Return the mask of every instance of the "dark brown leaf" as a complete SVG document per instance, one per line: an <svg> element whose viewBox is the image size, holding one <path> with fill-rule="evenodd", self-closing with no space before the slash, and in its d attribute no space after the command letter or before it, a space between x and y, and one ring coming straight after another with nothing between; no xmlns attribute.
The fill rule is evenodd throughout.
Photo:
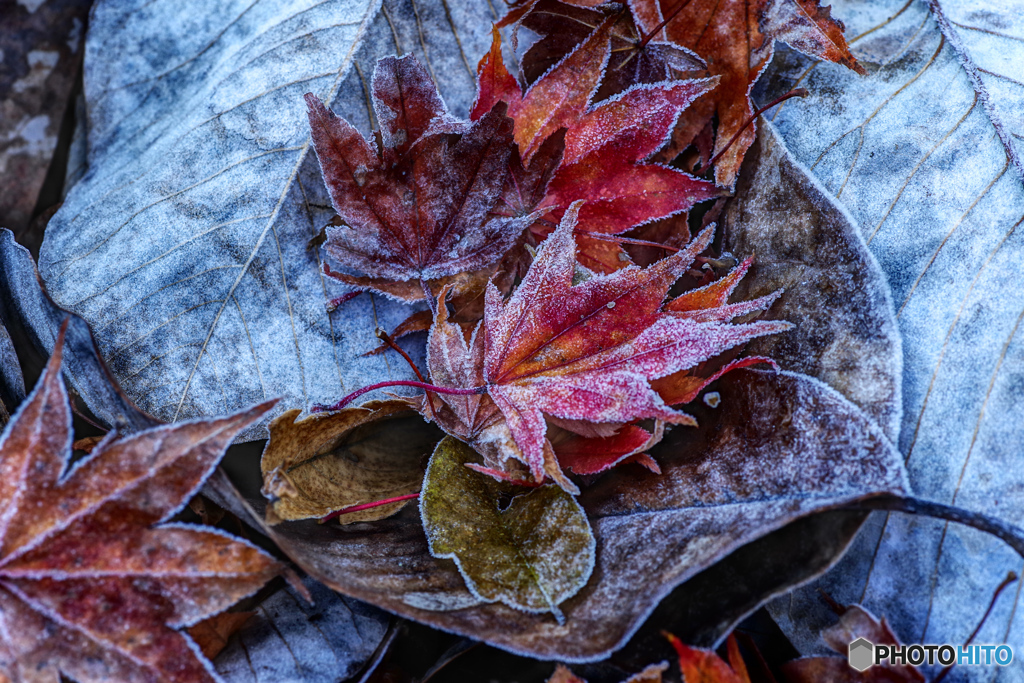
<svg viewBox="0 0 1024 683"><path fill-rule="evenodd" d="M211 481L220 500L261 527L302 568L337 590L430 625L476 638L515 652L568 661L593 661L621 646L657 604L674 587L741 546L806 515L886 490L901 490L905 485L902 461L876 427L858 409L823 384L801 376L743 370L721 379L722 404L714 415L700 408L701 428L675 430L659 449L663 475L623 470L580 498L594 527L598 550L594 575L581 592L561 605L567 620L562 627L549 617L525 614L499 604L479 605L452 564L430 556L418 517L408 510L388 519L350 530L308 522L289 522L271 528L261 524L265 503L256 491L242 499L224 477Z"/></svg>

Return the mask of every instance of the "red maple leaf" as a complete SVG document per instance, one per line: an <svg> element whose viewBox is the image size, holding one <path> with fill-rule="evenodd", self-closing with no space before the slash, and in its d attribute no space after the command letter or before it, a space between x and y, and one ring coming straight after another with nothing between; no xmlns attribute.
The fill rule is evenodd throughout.
<svg viewBox="0 0 1024 683"><path fill-rule="evenodd" d="M510 215L522 215L533 208L550 209L556 219L574 200L588 200L579 217L580 262L592 269L607 273L631 262L616 240L605 239L639 225L691 209L697 203L721 194L712 184L670 167L644 162L665 144L679 116L691 102L714 87L716 79L673 81L638 86L597 105L591 103L611 53L610 35L618 16L606 16L587 38L524 93L502 62L499 33L493 32L492 48L479 65L479 92L472 116L479 116L504 100L515 123L514 136L525 167L537 177L550 178L544 186L539 181L531 185L525 202L522 193L504 192L502 201ZM562 128L567 129L561 156L543 146ZM533 226L540 237L551 231L542 225Z"/></svg>
<svg viewBox="0 0 1024 683"><path fill-rule="evenodd" d="M216 680L209 665L180 628L222 611L283 570L275 560L255 547L214 529L178 524L162 524L194 494L214 468L234 436L272 408L273 400L233 416L160 426L127 437L105 439L89 456L69 468L71 413L60 373L63 330L44 374L0 439L0 680L59 680L59 670L83 683L104 681L190 683Z"/></svg>
<svg viewBox="0 0 1024 683"><path fill-rule="evenodd" d="M483 471L505 478L523 478L511 461L522 463L537 483L549 476L569 491L577 491L561 470L567 466L579 473L595 473L636 456L660 438L660 425L652 434L632 423L645 419L678 424L696 425L691 415L672 409L660 391L674 403L680 392L691 394L731 368L769 360L755 357L727 364L710 377L699 372L704 363L756 337L788 330L791 324L772 320L733 325L732 318L765 308L776 296L693 311L687 302L698 300L725 301L731 286L708 287L665 303L668 290L710 243L715 228L706 228L687 248L644 269L633 265L606 275L596 275L577 265L574 229L581 202L575 202L541 248L521 283L506 301L498 288L488 283L483 320L470 330L449 321L443 290L428 340L427 361L433 385L420 381L385 382L360 389L327 409L339 409L367 391L394 385L418 386L429 391L417 408L453 436L469 443L484 457ZM574 438L561 440L562 456L548 438L548 422L584 438L585 455ZM649 458L638 461L656 470ZM737 275L724 279L734 284Z"/></svg>
<svg viewBox="0 0 1024 683"><path fill-rule="evenodd" d="M535 217L492 215L492 210L505 183L512 143L512 123L499 108L484 114L476 122L463 122L450 117L428 74L413 56L380 59L374 74L372 86L373 107L382 126L372 147L352 125L334 115L313 94L306 94L313 141L332 203L345 225L327 228L326 250L335 260L369 277L328 272L346 283L405 299L421 299L429 281L439 281L493 265L515 242Z"/></svg>
<svg viewBox="0 0 1024 683"><path fill-rule="evenodd" d="M526 83L533 84L585 39L606 17L614 19L610 33L612 51L595 99L602 100L619 93L636 84L653 83L676 79L682 75L706 71L706 64L691 51L666 41L648 39L638 24L643 24L642 18L634 17L634 8L627 4L567 3L556 0L534 0L517 6L497 24L498 28L513 25L512 42L517 45L519 28L523 27L540 36L525 52L521 60L521 70Z"/></svg>
<svg viewBox="0 0 1024 683"><path fill-rule="evenodd" d="M538 482L551 467L550 444L547 439L545 417L600 423L626 423L641 419L654 419L679 424L696 424L691 416L669 408L649 382L695 366L754 337L779 332L791 327L786 322L757 322L745 324L697 320L689 315L665 310L663 306L668 289L710 242L714 229L708 228L684 250L645 269L632 266L608 275L595 275L574 283L580 277L573 234L580 203L575 203L566 214L557 230L546 240L524 279L506 302L495 287L488 287L482 331L484 338L482 386L505 420L519 452L510 454L525 463Z"/></svg>
<svg viewBox="0 0 1024 683"><path fill-rule="evenodd" d="M750 98L751 89L773 55L776 39L809 55L842 64L860 73L865 73L850 52L843 35L843 25L813 0L636 0L627 12L583 0L540 0L518 4L498 24L524 26L544 36L524 54L522 68L529 81L597 34L602 20L612 15L616 21L612 34L619 65L613 57L599 87L600 98L620 92L632 85L651 82L662 69L669 73L685 68L682 55L694 54L706 62L708 74L722 78L715 90L702 96L681 116L671 143L658 158L670 160L692 143L701 146L713 137L714 148L701 155L704 164L711 155L723 154L715 165L715 181L722 187L733 187L744 154L756 136L755 127L747 125L754 113Z"/></svg>

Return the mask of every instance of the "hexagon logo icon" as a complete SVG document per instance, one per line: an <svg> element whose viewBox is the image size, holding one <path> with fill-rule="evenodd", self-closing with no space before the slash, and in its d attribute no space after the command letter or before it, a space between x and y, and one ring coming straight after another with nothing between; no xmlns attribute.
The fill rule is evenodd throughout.
<svg viewBox="0 0 1024 683"><path fill-rule="evenodd" d="M848 659L849 665L856 670L860 672L865 671L873 665L874 661L874 644L864 638L859 638L849 644Z"/></svg>

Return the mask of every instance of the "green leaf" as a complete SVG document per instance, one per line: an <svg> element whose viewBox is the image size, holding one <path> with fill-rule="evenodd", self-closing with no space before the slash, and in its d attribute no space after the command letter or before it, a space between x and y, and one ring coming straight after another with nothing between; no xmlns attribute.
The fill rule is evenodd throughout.
<svg viewBox="0 0 1024 683"><path fill-rule="evenodd" d="M585 513L573 497L553 485L533 489L497 482L466 467L466 463L479 460L479 456L467 445L447 436L438 444L428 466L421 496L420 511L431 554L435 557L454 560L470 591L483 600L502 603L529 612L552 612L561 624L564 618L557 606L577 593L589 579L595 563L595 540ZM513 495L506 508L500 504Z"/></svg>

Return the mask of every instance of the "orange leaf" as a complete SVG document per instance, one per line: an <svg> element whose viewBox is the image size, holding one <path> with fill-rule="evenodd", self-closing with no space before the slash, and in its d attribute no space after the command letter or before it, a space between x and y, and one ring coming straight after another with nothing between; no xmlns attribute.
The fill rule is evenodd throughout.
<svg viewBox="0 0 1024 683"><path fill-rule="evenodd" d="M671 634L665 633L666 637L677 652L684 683L751 683L734 637L730 635L727 642L729 664L722 660L714 651L692 648L687 645Z"/></svg>

